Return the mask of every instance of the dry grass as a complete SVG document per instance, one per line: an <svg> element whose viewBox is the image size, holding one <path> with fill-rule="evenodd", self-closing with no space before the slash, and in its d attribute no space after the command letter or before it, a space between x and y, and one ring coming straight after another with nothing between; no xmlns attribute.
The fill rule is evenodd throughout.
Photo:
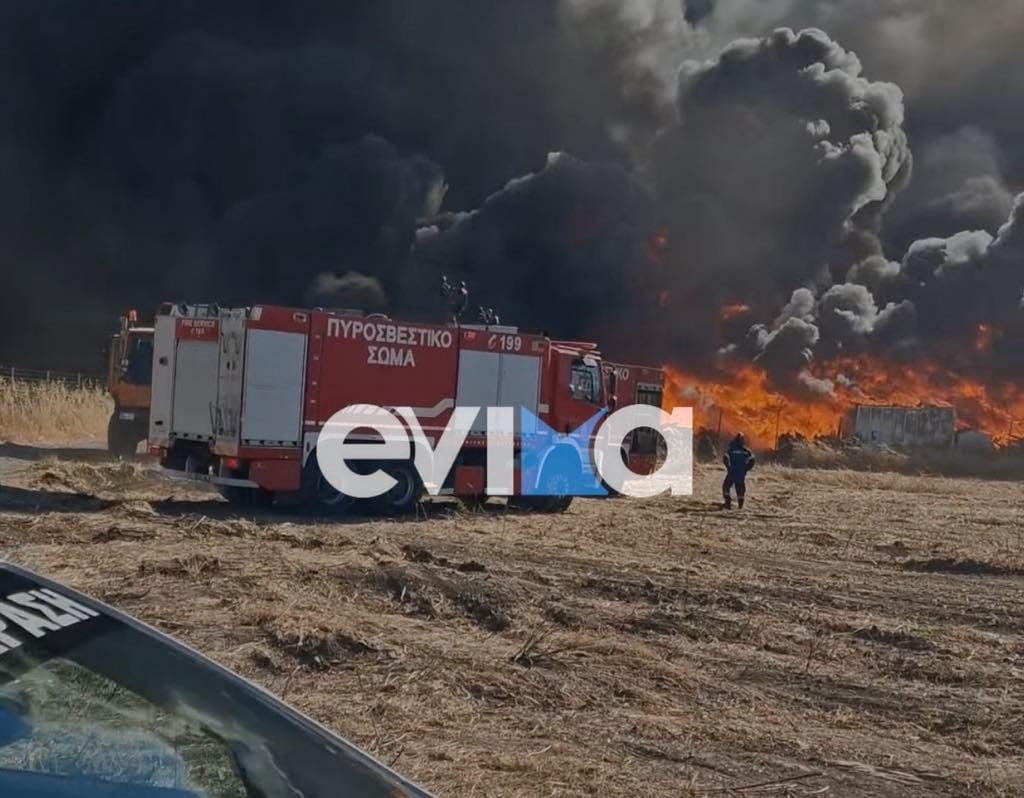
<svg viewBox="0 0 1024 798"><path fill-rule="evenodd" d="M1017 796L1023 783L1024 543L1020 535L1023 501L1017 484L767 466L751 477L751 502L743 514L718 509L719 470L699 469L694 499L581 501L562 517L434 509L418 521L323 524L296 516L236 516L210 495L162 481L144 466L50 463L7 476L0 498L0 554L61 579L148 621L259 682L442 796L651 795Z"/></svg>
<svg viewBox="0 0 1024 798"><path fill-rule="evenodd" d="M102 388L70 388L59 382L22 383L0 380L0 441L10 441L18 443L54 443L58 442L96 440L105 438L108 420L112 411L112 403Z"/></svg>

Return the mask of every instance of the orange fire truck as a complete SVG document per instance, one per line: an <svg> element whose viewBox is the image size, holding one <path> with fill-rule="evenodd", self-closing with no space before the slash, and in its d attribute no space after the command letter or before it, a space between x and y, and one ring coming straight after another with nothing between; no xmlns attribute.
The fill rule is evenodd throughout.
<svg viewBox="0 0 1024 798"><path fill-rule="evenodd" d="M263 305L238 309L190 305L165 305L156 316L149 443L165 469L218 486L229 500L304 502L323 512L339 511L351 505L321 474L315 452L320 431L335 413L354 404L412 408L427 439L435 445L457 406L526 408L559 435L576 429L608 405L612 392L620 403L661 404L661 371L634 367L605 368L595 344L556 341L503 326L404 323L381 315ZM443 487L442 494L483 498L486 484L486 413L480 414ZM411 459L373 464L394 478L395 487L375 502L377 510L390 514L406 513L418 502L424 489ZM509 501L541 511L562 511L571 503L571 496L515 496ZM650 473L652 462L646 439L634 439L623 454L638 473ZM547 457L576 458L577 468L590 469L589 454L565 445ZM521 491L522 472L516 467L516 494ZM538 485L547 477L541 468Z"/></svg>
<svg viewBox="0 0 1024 798"><path fill-rule="evenodd" d="M152 370L153 328L139 324L137 313L133 310L121 318L119 332L108 339L106 352L105 365L107 390L114 402L115 407L108 424L108 451L118 455L127 456L135 453L140 442L146 440L149 423L150 385Z"/></svg>

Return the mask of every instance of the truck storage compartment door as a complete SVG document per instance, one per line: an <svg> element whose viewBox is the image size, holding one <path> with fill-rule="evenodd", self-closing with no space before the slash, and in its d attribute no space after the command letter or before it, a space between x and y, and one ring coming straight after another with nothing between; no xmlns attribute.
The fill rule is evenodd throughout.
<svg viewBox="0 0 1024 798"><path fill-rule="evenodd" d="M176 353L171 431L175 437L196 440L208 441L213 439L212 413L217 397L219 355L219 339L215 336L208 339L179 338Z"/></svg>
<svg viewBox="0 0 1024 798"><path fill-rule="evenodd" d="M245 356L245 387L242 415L242 440L245 445L297 447L301 442L307 341L309 336L300 333L250 328L247 338Z"/></svg>
<svg viewBox="0 0 1024 798"><path fill-rule="evenodd" d="M540 381L540 358L534 356L502 354L497 405L504 407L511 407L515 409L516 423L519 427L520 408L524 408L536 416L538 412ZM536 431L535 424L529 424L520 429L521 433L531 434Z"/></svg>
<svg viewBox="0 0 1024 798"><path fill-rule="evenodd" d="M152 446L167 445L170 436L175 366L174 360L176 346L175 331L175 319L168 316L158 316L155 322L153 367L149 433L148 438Z"/></svg>
<svg viewBox="0 0 1024 798"><path fill-rule="evenodd" d="M477 407L482 408L478 414L471 430L473 434L481 434L486 431L486 408L498 406L499 384L501 368L501 355L496 353L463 349L459 356L458 383L456 403L459 407Z"/></svg>

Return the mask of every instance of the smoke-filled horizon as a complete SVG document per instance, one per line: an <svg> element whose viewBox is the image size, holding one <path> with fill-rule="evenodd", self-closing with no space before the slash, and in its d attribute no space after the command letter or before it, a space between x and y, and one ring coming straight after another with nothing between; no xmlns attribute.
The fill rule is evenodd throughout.
<svg viewBox="0 0 1024 798"><path fill-rule="evenodd" d="M11 2L0 8L5 57L0 72L0 363L96 369L104 335L128 306L147 312L166 299L357 306L425 319L441 319L440 274L468 281L472 304L495 308L507 324L598 341L615 356L670 362L697 372L754 360L781 386L828 393L833 375L819 374L813 365L845 354L941 358L946 365L980 376L1020 375L1024 242L1024 117L1011 112L1024 101L1024 9L1013 0L869 0L520 0L508 2L382 0L350 7L312 0L282 6L141 0L131 4Z"/></svg>

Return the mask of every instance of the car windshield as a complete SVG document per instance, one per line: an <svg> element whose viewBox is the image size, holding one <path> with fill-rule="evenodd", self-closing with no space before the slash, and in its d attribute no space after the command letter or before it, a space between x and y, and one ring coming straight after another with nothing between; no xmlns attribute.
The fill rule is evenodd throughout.
<svg viewBox="0 0 1024 798"><path fill-rule="evenodd" d="M0 789L6 781L29 782L25 774L75 779L80 793L87 794L89 782L156 788L207 798L245 798L249 795L229 745L202 723L156 705L109 678L60 655L45 661L20 662L18 670L0 667ZM27 663L29 669L18 672Z"/></svg>
<svg viewBox="0 0 1024 798"><path fill-rule="evenodd" d="M72 593L13 569L0 567L0 796L71 798L313 798L343 794L366 796L426 795L353 747L330 734L261 691L166 637Z"/></svg>

